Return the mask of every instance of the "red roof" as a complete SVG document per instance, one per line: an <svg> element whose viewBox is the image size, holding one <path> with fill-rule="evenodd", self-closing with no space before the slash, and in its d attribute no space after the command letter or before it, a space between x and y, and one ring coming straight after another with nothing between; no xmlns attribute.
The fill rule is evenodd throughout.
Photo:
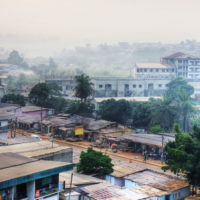
<svg viewBox="0 0 200 200"><path fill-rule="evenodd" d="M171 55L170 55L162 58L167 59L200 59L198 57L187 54L180 52L176 52L178 53L175 53Z"/></svg>

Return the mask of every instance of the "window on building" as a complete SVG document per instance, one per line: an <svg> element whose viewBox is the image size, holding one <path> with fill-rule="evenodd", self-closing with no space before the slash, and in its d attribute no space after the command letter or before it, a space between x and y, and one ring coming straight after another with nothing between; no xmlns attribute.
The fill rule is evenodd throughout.
<svg viewBox="0 0 200 200"><path fill-rule="evenodd" d="M111 90L112 89L112 85L110 84L106 84L105 87L106 90Z"/></svg>
<svg viewBox="0 0 200 200"><path fill-rule="evenodd" d="M134 83L133 88L136 88L136 85Z"/></svg>
<svg viewBox="0 0 200 200"><path fill-rule="evenodd" d="M159 69L156 69L156 72L159 72Z"/></svg>
<svg viewBox="0 0 200 200"><path fill-rule="evenodd" d="M172 69L172 73L173 72L176 70Z"/></svg>
<svg viewBox="0 0 200 200"><path fill-rule="evenodd" d="M22 183L24 184L20 184L16 186L15 200L16 199L22 199L27 198L27 190L26 183Z"/></svg>
<svg viewBox="0 0 200 200"><path fill-rule="evenodd" d="M139 68L138 70L137 68L137 72L140 72Z"/></svg>
<svg viewBox="0 0 200 200"><path fill-rule="evenodd" d="M147 69L145 67L144 72L147 72Z"/></svg>
<svg viewBox="0 0 200 200"><path fill-rule="evenodd" d="M154 89L154 84L153 83L149 83L148 85L148 89Z"/></svg>
<svg viewBox="0 0 200 200"><path fill-rule="evenodd" d="M182 60L178 60L178 63L182 63Z"/></svg>
<svg viewBox="0 0 200 200"><path fill-rule="evenodd" d="M39 179L35 181L35 189L37 190L44 191L44 193L47 193L49 189L50 190L54 188L57 188L58 186L58 181L59 183L58 179L59 181L58 175L53 175L51 176Z"/></svg>
<svg viewBox="0 0 200 200"><path fill-rule="evenodd" d="M194 61L190 61L190 64L193 65L194 65Z"/></svg>
<svg viewBox="0 0 200 200"><path fill-rule="evenodd" d="M169 72L169 69L166 69L166 72Z"/></svg>
<svg viewBox="0 0 200 200"><path fill-rule="evenodd" d="M125 89L129 89L129 84L126 84L124 85Z"/></svg>
<svg viewBox="0 0 200 200"><path fill-rule="evenodd" d="M162 72L165 72L165 69L162 69Z"/></svg>
<svg viewBox="0 0 200 200"><path fill-rule="evenodd" d="M140 83L139 88L142 88L142 85Z"/></svg>
<svg viewBox="0 0 200 200"><path fill-rule="evenodd" d="M182 66L178 66L178 69L182 69Z"/></svg>
<svg viewBox="0 0 200 200"><path fill-rule="evenodd" d="M153 69L151 67L150 72L153 72Z"/></svg>
<svg viewBox="0 0 200 200"><path fill-rule="evenodd" d="M100 83L99 88L103 88L103 85L101 84Z"/></svg>
<svg viewBox="0 0 200 200"><path fill-rule="evenodd" d="M143 72L143 69L140 69L140 72Z"/></svg>
<svg viewBox="0 0 200 200"><path fill-rule="evenodd" d="M182 73L180 72L179 71L178 76L182 76Z"/></svg>
<svg viewBox="0 0 200 200"><path fill-rule="evenodd" d="M162 87L162 84L157 85L160 87Z"/></svg>

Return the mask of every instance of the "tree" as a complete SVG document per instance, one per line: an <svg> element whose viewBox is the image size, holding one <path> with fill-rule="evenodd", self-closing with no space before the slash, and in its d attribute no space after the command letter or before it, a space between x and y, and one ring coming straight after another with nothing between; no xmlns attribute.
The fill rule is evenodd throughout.
<svg viewBox="0 0 200 200"><path fill-rule="evenodd" d="M179 77L173 80L169 83L167 84L167 88L168 88L166 92L166 96L169 98L170 97L174 99L179 99L182 94L183 91L185 91L186 95L190 97L194 92L194 88L190 85L187 82L184 78Z"/></svg>
<svg viewBox="0 0 200 200"><path fill-rule="evenodd" d="M112 121L114 121L118 123L124 124L128 118L129 119L131 116L131 109L130 104L129 102L125 100L121 100L117 101L113 99L108 99L110 100L106 100L100 103L98 114L100 115L102 119Z"/></svg>
<svg viewBox="0 0 200 200"><path fill-rule="evenodd" d="M163 131L163 130L160 125L156 125L152 126L150 130L152 132L150 133L157 134L164 132Z"/></svg>
<svg viewBox="0 0 200 200"><path fill-rule="evenodd" d="M14 50L9 54L8 61L8 63L15 65L17 65L23 68L28 68L29 66L28 65L19 54L18 51Z"/></svg>
<svg viewBox="0 0 200 200"><path fill-rule="evenodd" d="M91 174L104 175L109 174L113 172L113 164L110 162L112 161L110 157L106 155L103 155L102 152L100 152L93 150L90 146L87 150L87 152L83 152L82 150L80 157L80 161L77 165L77 172L81 172L87 174Z"/></svg>
<svg viewBox="0 0 200 200"><path fill-rule="evenodd" d="M2 103L6 103L19 104L21 106L25 106L25 100L23 95L11 93L12 94L7 94L2 97L1 101Z"/></svg>
<svg viewBox="0 0 200 200"><path fill-rule="evenodd" d="M195 187L200 186L200 172L199 174L200 168L200 128L196 124L193 128L192 134L191 135L187 133L182 133L178 124L175 124L175 129L176 133L174 142L168 142L165 148L167 153L167 158L168 158L166 162L167 166L163 167L163 170L170 170L175 174L179 173L183 173L186 177L189 184Z"/></svg>
<svg viewBox="0 0 200 200"><path fill-rule="evenodd" d="M190 99L190 97L194 92L194 88L190 85L188 84L186 80L180 77L173 80L168 84L168 88L166 92L166 97L172 101L176 106L176 108L179 108L179 112L178 113L180 117L179 118L180 120L178 121L182 120L182 127L184 132L189 131L189 115L192 113L193 109Z"/></svg>
<svg viewBox="0 0 200 200"><path fill-rule="evenodd" d="M62 89L57 83L53 82L48 82L46 83L48 88L49 88L49 92L50 96L61 96L61 93Z"/></svg>
<svg viewBox="0 0 200 200"><path fill-rule="evenodd" d="M133 127L148 128L150 126L151 118L151 110L149 102L136 102L133 107L132 115L133 123Z"/></svg>
<svg viewBox="0 0 200 200"><path fill-rule="evenodd" d="M81 99L82 103L83 101L85 102L88 97L92 95L94 90L93 89L93 84L90 80L89 76L88 76L84 74L79 75L81 76L77 76L75 77L76 81L76 85L74 89L75 91L75 96Z"/></svg>
<svg viewBox="0 0 200 200"><path fill-rule="evenodd" d="M174 123L177 121L179 109L177 103L176 105L172 99L167 97L168 96L163 96L163 98L161 99L151 99L149 102L150 109L151 113L151 117L150 124L153 125L160 125L162 129L164 129L168 130L172 129Z"/></svg>
<svg viewBox="0 0 200 200"><path fill-rule="evenodd" d="M94 112L94 104L93 104L90 102L82 102L79 100L75 101L72 101L68 102L68 104L66 112L72 114L76 114L84 116L91 117L93 112Z"/></svg>
<svg viewBox="0 0 200 200"><path fill-rule="evenodd" d="M48 101L46 105L47 108L53 108L55 109L55 113L66 112L68 104L66 100L64 98L60 97L56 97L50 96L48 99Z"/></svg>
<svg viewBox="0 0 200 200"><path fill-rule="evenodd" d="M50 93L50 91L46 83L39 83L37 84L32 88L30 92L29 97L35 105L43 107L47 105L47 101Z"/></svg>
<svg viewBox="0 0 200 200"><path fill-rule="evenodd" d="M23 62L23 58L19 55L18 51L14 50L9 54L8 61L8 63L15 65L21 65Z"/></svg>

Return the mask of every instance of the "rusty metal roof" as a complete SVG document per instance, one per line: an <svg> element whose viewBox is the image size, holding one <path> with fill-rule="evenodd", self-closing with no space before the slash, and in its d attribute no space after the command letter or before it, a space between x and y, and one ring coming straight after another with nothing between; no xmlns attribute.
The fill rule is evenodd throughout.
<svg viewBox="0 0 200 200"><path fill-rule="evenodd" d="M145 144L151 146L155 146L161 148L162 148L162 135L152 134L134 134L130 133L132 134L125 134L121 137L123 138L131 141L137 143ZM173 141L176 139L173 137L167 136L163 136L164 140L164 146L167 142L171 141Z"/></svg>

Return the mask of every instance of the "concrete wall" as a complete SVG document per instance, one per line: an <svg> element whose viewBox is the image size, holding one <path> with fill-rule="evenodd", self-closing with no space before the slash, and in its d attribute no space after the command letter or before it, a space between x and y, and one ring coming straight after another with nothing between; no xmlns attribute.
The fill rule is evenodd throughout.
<svg viewBox="0 0 200 200"><path fill-rule="evenodd" d="M117 78L119 79L113 78L99 78L94 81L95 96L98 97L122 97L147 96L159 96L163 95L167 88L167 84L172 80L170 79L143 79L123 78ZM109 84L109 89L105 87Z"/></svg>
<svg viewBox="0 0 200 200"><path fill-rule="evenodd" d="M185 198L189 196L190 194L190 190L189 186L184 188L183 188L179 190L175 191L174 192L170 194L170 200L180 200Z"/></svg>
<svg viewBox="0 0 200 200"><path fill-rule="evenodd" d="M7 140L8 138L8 132L4 132L6 133L0 133L0 140Z"/></svg>
<svg viewBox="0 0 200 200"><path fill-rule="evenodd" d="M72 163L73 161L73 152L72 148L67 148L69 149L61 150L61 151L49 154L35 157L33 157L37 159L48 160L54 161L67 162Z"/></svg>

